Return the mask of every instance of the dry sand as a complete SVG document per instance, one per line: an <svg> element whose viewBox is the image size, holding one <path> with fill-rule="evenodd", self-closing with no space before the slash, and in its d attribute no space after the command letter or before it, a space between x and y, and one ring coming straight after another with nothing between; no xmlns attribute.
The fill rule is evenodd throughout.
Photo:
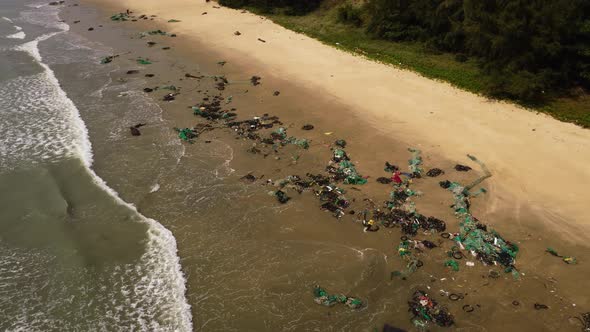
<svg viewBox="0 0 590 332"><path fill-rule="evenodd" d="M438 154L457 161L465 160L465 154L470 153L485 161L494 174L490 184L496 193L504 193L504 202L509 195L514 206L527 205L536 210L545 226L568 224L569 238L586 239L587 235L579 231L580 225L585 229L590 228L590 216L587 210L590 179L590 131L507 103L497 102L454 88L448 84L431 80L414 73L371 61L325 45L313 39L283 28L260 16L226 8L214 8L218 3L199 0L88 0L118 11L128 8L139 14L156 14L161 22L176 18L182 22L169 24L168 30L195 41L195 46L205 46L223 55L224 60L246 64L263 75L273 75L313 90L353 108L380 133L421 148L428 154ZM487 211L492 213L497 205L492 198ZM241 36L233 35L235 31L241 31Z"/></svg>

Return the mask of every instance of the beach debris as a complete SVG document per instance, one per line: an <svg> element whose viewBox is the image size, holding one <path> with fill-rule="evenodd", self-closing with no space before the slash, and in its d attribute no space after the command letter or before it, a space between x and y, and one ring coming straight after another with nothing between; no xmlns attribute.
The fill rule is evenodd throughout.
<svg viewBox="0 0 590 332"><path fill-rule="evenodd" d="M457 171L462 172L467 172L473 169L469 166L458 164L453 168Z"/></svg>
<svg viewBox="0 0 590 332"><path fill-rule="evenodd" d="M139 70L129 70L125 73L128 75L134 74L138 74L139 72Z"/></svg>
<svg viewBox="0 0 590 332"><path fill-rule="evenodd" d="M152 47L158 43L152 41L148 41L147 44L149 47Z"/></svg>
<svg viewBox="0 0 590 332"><path fill-rule="evenodd" d="M130 127L129 128L132 136L140 136L141 134L139 128L146 125L144 123L140 123Z"/></svg>
<svg viewBox="0 0 590 332"><path fill-rule="evenodd" d="M185 128L184 129L174 128L174 130L178 132L178 136L180 139L189 143L193 143L193 139L197 137L198 135L193 129Z"/></svg>
<svg viewBox="0 0 590 332"><path fill-rule="evenodd" d="M140 38L143 38L149 36L159 35L164 36L168 36L166 35L173 36L171 35L170 35L166 32L162 30L158 29L157 30L153 30L141 32L140 34Z"/></svg>
<svg viewBox="0 0 590 332"><path fill-rule="evenodd" d="M261 77L257 76L252 76L250 80L251 84L254 86L256 86L260 84Z"/></svg>
<svg viewBox="0 0 590 332"><path fill-rule="evenodd" d="M393 180L389 178L385 177L380 177L376 179L376 182L383 184L390 184Z"/></svg>
<svg viewBox="0 0 590 332"><path fill-rule="evenodd" d="M169 18L168 23L177 23L182 21L175 19L174 19L170 19Z"/></svg>
<svg viewBox="0 0 590 332"><path fill-rule="evenodd" d="M390 325L388 324L384 324L383 329L382 327L382 332L407 332L407 331Z"/></svg>
<svg viewBox="0 0 590 332"><path fill-rule="evenodd" d="M102 58L100 62L102 64L106 64L111 63L114 59L115 58L119 56L117 55L110 55L112 56L107 56Z"/></svg>
<svg viewBox="0 0 590 332"><path fill-rule="evenodd" d="M339 147L343 149L346 148L347 143L346 141L342 139L337 139L339 140L336 140L334 144Z"/></svg>
<svg viewBox="0 0 590 332"><path fill-rule="evenodd" d="M314 126L310 124L307 124L303 125L301 129L303 130L310 131L308 130L313 130L314 128Z"/></svg>
<svg viewBox="0 0 590 332"><path fill-rule="evenodd" d="M153 74L145 74L145 78L146 77L150 78L156 76Z"/></svg>
<svg viewBox="0 0 590 332"><path fill-rule="evenodd" d="M88 31L92 31L95 29L93 27L89 27L88 30Z"/></svg>
<svg viewBox="0 0 590 332"><path fill-rule="evenodd" d="M228 62L226 61L221 61L217 62L218 65L223 66Z"/></svg>
<svg viewBox="0 0 590 332"><path fill-rule="evenodd" d="M260 38L258 38L258 41L265 43L266 43L266 41Z"/></svg>
<svg viewBox="0 0 590 332"><path fill-rule="evenodd" d="M356 169L355 165L351 162L349 157L343 149L335 148L337 149L333 149L333 156L326 169L328 173L332 174L332 179L337 182L343 181L344 184L362 185L367 183L367 179L359 174Z"/></svg>
<svg viewBox="0 0 590 332"><path fill-rule="evenodd" d="M175 98L176 94L174 93L168 93L170 94L166 94L163 98L163 101L171 101L175 100Z"/></svg>
<svg viewBox="0 0 590 332"><path fill-rule="evenodd" d="M438 168L431 168L426 174L427 176L432 177L436 177L440 175L444 174L444 171Z"/></svg>
<svg viewBox="0 0 590 332"><path fill-rule="evenodd" d="M149 61L150 60L146 58L146 59L140 57L135 61L139 64L144 65L148 65L153 63Z"/></svg>
<svg viewBox="0 0 590 332"><path fill-rule="evenodd" d="M557 257L562 258L563 262L564 262L568 264L577 264L577 261L575 257L559 255L555 250L549 247L545 251L553 256Z"/></svg>
<svg viewBox="0 0 590 332"><path fill-rule="evenodd" d="M389 173L393 173L399 171L399 167L395 165L393 165L386 161L385 164L384 171Z"/></svg>
<svg viewBox="0 0 590 332"><path fill-rule="evenodd" d="M53 2L49 2L48 5L55 6L60 5L65 3L65 1L51 1Z"/></svg>
<svg viewBox="0 0 590 332"><path fill-rule="evenodd" d="M547 305L538 303L537 303L534 304L534 309L537 310L545 310L550 308Z"/></svg>
<svg viewBox="0 0 590 332"><path fill-rule="evenodd" d="M208 12L204 12L200 15L206 15L207 13Z"/></svg>
<svg viewBox="0 0 590 332"><path fill-rule="evenodd" d="M146 93L150 93L154 91L154 89L150 88L145 88L142 90Z"/></svg>
<svg viewBox="0 0 590 332"><path fill-rule="evenodd" d="M284 204L288 202L291 199L284 191L280 190L279 190L274 193L274 194L277 199L279 203Z"/></svg>
<svg viewBox="0 0 590 332"><path fill-rule="evenodd" d="M255 176L250 173L249 173L239 179L244 182L251 183L255 182L258 179Z"/></svg>
<svg viewBox="0 0 590 332"><path fill-rule="evenodd" d="M352 309L359 309L363 307L363 302L359 299L341 294L332 295L328 294L328 292L318 285L315 285L313 292L314 298L314 302L320 305L331 307L339 303L347 306Z"/></svg>
<svg viewBox="0 0 590 332"><path fill-rule="evenodd" d="M236 31L235 30L234 35L239 36L241 35L241 32L240 31Z"/></svg>
<svg viewBox="0 0 590 332"><path fill-rule="evenodd" d="M473 156L468 155L468 158L479 164L485 174L467 186L463 186L457 182L441 181L440 186L448 190L453 194L454 200L453 208L456 216L462 221L459 223L460 229L458 234L454 235L453 240L461 247L469 251L479 260L487 265L493 265L499 263L504 266L506 273L512 273L515 278L519 278L519 274L514 265L517 254L519 250L518 246L504 239L496 231L489 231L487 226L483 224L470 213L470 199L487 191L482 188L474 192L470 191L492 175L484 164Z"/></svg>
<svg viewBox="0 0 590 332"><path fill-rule="evenodd" d="M457 262L458 261L452 260L447 260L446 262L445 260L444 266L449 267L454 271L459 271L459 266Z"/></svg>
<svg viewBox="0 0 590 332"><path fill-rule="evenodd" d="M274 91L273 94L273 96L279 96L280 95L280 91Z"/></svg>
<svg viewBox="0 0 590 332"><path fill-rule="evenodd" d="M589 332L590 330L590 312L585 312L587 313L582 313L580 317L572 317L574 318L578 320L579 320L582 325L582 331L585 332Z"/></svg>
<svg viewBox="0 0 590 332"><path fill-rule="evenodd" d="M430 322L442 327L447 327L454 324L453 316L447 311L447 309L437 303L433 298L429 297L427 293L421 290L417 290L413 295L411 300L408 301L409 311L413 314L412 323L419 328L425 328Z"/></svg>
<svg viewBox="0 0 590 332"><path fill-rule="evenodd" d="M422 162L421 151L417 149L412 148L408 148L408 151L412 153L412 159L409 160L409 168L413 176L419 178L421 177L422 170L421 166Z"/></svg>
<svg viewBox="0 0 590 332"><path fill-rule="evenodd" d="M127 13L119 13L111 16L110 19L113 21L127 21L129 18L129 14Z"/></svg>

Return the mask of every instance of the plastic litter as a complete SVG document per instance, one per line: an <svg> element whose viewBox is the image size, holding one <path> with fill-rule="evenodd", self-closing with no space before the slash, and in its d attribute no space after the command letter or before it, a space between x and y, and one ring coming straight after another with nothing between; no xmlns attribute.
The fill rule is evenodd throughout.
<svg viewBox="0 0 590 332"><path fill-rule="evenodd" d="M459 271L459 267L458 263L454 260L448 260L443 264L448 267L449 267L454 271Z"/></svg>
<svg viewBox="0 0 590 332"><path fill-rule="evenodd" d="M315 285L313 292L314 298L314 302L320 305L331 307L339 303L347 306L352 309L359 309L363 307L363 302L359 299L341 294L331 295L325 290L318 285Z"/></svg>
<svg viewBox="0 0 590 332"><path fill-rule="evenodd" d="M291 198L284 192L280 190L279 190L274 193L276 194L274 194L279 202L279 203L284 204L288 202Z"/></svg>
<svg viewBox="0 0 590 332"><path fill-rule="evenodd" d="M466 172L472 170L472 168L468 166L459 164L458 164L453 168L457 171L462 172Z"/></svg>
<svg viewBox="0 0 590 332"><path fill-rule="evenodd" d="M142 65L146 65L153 64L148 60L150 59L144 59L140 57L140 58L137 59L137 63Z"/></svg>
<svg viewBox="0 0 590 332"><path fill-rule="evenodd" d="M426 328L430 322L442 327L447 327L454 324L453 316L447 311L447 309L438 304L435 300L428 296L425 291L418 290L413 295L411 301L408 301L409 311L413 314L412 323L419 328Z"/></svg>
<svg viewBox="0 0 590 332"><path fill-rule="evenodd" d="M537 310L545 310L550 308L547 305L538 303L537 303L534 304L534 309Z"/></svg>
<svg viewBox="0 0 590 332"><path fill-rule="evenodd" d="M332 160L326 169L332 176L334 181L342 181L346 184L358 185L362 185L367 183L367 179L360 175L357 171L354 164L350 160L345 151L341 149L334 149L333 154Z"/></svg>
<svg viewBox="0 0 590 332"><path fill-rule="evenodd" d="M555 250L551 248L547 248L546 251L547 252L554 256L561 258L563 259L561 260L568 264L577 264L577 261L575 257L559 255Z"/></svg>
<svg viewBox="0 0 590 332"><path fill-rule="evenodd" d="M434 169L430 169L426 174L427 176L432 177L436 177L440 175L444 174L444 171L438 168L432 168Z"/></svg>
<svg viewBox="0 0 590 332"><path fill-rule="evenodd" d="M198 136L196 132L194 130L187 128L181 129L177 128L173 128L178 132L178 137L183 140L187 142L192 143L194 138L195 138Z"/></svg>
<svg viewBox="0 0 590 332"><path fill-rule="evenodd" d="M302 130L313 130L314 128L314 126L310 124L305 124L307 125L302 126Z"/></svg>
<svg viewBox="0 0 590 332"><path fill-rule="evenodd" d="M167 21L169 22L167 23L177 23L182 21L175 19L171 19Z"/></svg>
<svg viewBox="0 0 590 332"><path fill-rule="evenodd" d="M129 19L129 15L126 13L119 13L111 16L110 19L113 21L127 21Z"/></svg>

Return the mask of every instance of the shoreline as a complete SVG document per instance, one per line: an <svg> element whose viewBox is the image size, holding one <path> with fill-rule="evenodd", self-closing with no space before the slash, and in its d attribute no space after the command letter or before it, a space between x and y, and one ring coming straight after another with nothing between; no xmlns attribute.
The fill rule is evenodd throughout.
<svg viewBox="0 0 590 332"><path fill-rule="evenodd" d="M152 28L167 26L166 30L179 34L178 38L168 41L174 45L169 57L178 58L181 70L210 73L222 73L230 79L244 80L254 74L263 76L262 88L243 95L234 95L233 105L239 109L240 118L259 114L267 111L272 115L277 114L289 124L289 131L301 135L296 127L308 121L317 126L316 131L309 132L314 143L309 152L305 153L304 162L317 166L324 167L328 157L326 145L338 138L345 138L351 145L347 149L363 174L374 176L370 184L362 188L363 196L384 198L385 187L374 183L375 176L383 174L383 162L387 160L396 162L405 169L408 156L407 147L416 146L424 150L425 165L440 167L452 173L453 161L461 163L468 161L465 155L466 151L456 147L452 157L442 149L404 127L409 122L392 124L401 130L393 136L380 121L379 117L363 108L322 88L317 90L313 80L300 80L290 75L280 77L280 71L273 72L258 62L222 46L206 45L179 29L181 22L168 25L161 21L180 17L147 10L140 13L159 15L157 20L138 23L132 28L124 25L120 28L135 32L139 27L148 26ZM545 239L554 237L568 241L568 234L548 225L538 224L538 218L544 211L530 211L529 204L506 193L497 181L499 171L478 153L472 152L487 163L495 176L484 185L491 193L478 199L474 206L477 215L507 238L516 240L524 249L519 259L529 275L543 272L544 257L543 250ZM357 223L323 222L331 217L318 211L306 211L309 215L301 213L303 203L313 204L313 210L317 210L317 202L303 194L300 203L295 204L292 220L277 207L276 218L265 215L270 221L280 222L280 231L266 230L269 240L291 243L301 242L308 246L321 241L336 243L343 241L350 249L355 250L363 256L366 249L373 249L384 254L385 260L398 261L392 242L396 245L397 231L383 230L372 235L363 234ZM156 207L159 199L168 194L164 185L151 199L139 200L138 208L143 213L162 221L177 237L183 270L187 275L188 298L191 305L196 329L209 323L201 317L205 309L195 304L200 302L201 294L194 294L201 279L190 272L194 269L192 260L197 240L184 235L188 225L177 225L158 214ZM274 179L308 170L304 167L286 166L283 160L273 169L260 165L260 161L244 153L243 142L234 140L231 133L216 133L214 139L227 139L238 149L230 166L238 165L236 172L229 180L235 180L249 170L263 168L265 173ZM445 218L452 232L456 229L457 221L446 204L451 195L441 190L436 193L431 189L438 187L437 180L416 186L428 194L428 198L420 201L420 211ZM183 100L163 106L165 116L179 126L190 126L198 121L186 108L187 103ZM199 160L199 144L187 149L187 155L182 158L182 165L188 165ZM588 300L580 300L575 290L568 288L561 295L574 299L581 306ZM272 206L277 204L274 198L264 194L255 203ZM559 271L559 279L566 278L567 268L559 265L559 260L551 269ZM241 215L228 212L231 228ZM397 284L405 299L408 295L405 284ZM229 63L222 68L216 67L215 62L226 59ZM298 227L301 234L291 235L289 228ZM529 234L532 229L531 225L535 225L535 234L539 233L539 240ZM122 11L121 5L115 5L107 10ZM271 92L276 89L281 92L280 97L273 97ZM229 84L230 90L235 92L241 86ZM478 278L475 269L465 274ZM407 314L404 306L398 313L402 317ZM276 167L285 168L284 172L274 172ZM324 136L324 131L333 131L334 135ZM418 144L407 138L415 136ZM321 225L312 223L313 220L321 220ZM125 199L137 204L137 199ZM438 274L440 267L432 265ZM383 278L376 272L380 284ZM312 311L322 312L312 305ZM412 141L411 146L402 142ZM509 279L506 287L512 287ZM578 280L572 275L569 280ZM192 103L199 97L192 97ZM236 311L245 317L249 315ZM227 231L222 227L218 231Z"/></svg>

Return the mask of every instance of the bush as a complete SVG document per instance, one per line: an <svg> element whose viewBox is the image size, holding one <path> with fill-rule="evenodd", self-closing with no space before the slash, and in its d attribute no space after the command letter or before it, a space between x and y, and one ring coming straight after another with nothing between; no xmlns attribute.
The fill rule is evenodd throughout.
<svg viewBox="0 0 590 332"><path fill-rule="evenodd" d="M346 3L346 4L338 8L337 15L338 22L345 24L349 24L357 27L361 26L363 22L362 17L362 9L354 6L350 3Z"/></svg>

